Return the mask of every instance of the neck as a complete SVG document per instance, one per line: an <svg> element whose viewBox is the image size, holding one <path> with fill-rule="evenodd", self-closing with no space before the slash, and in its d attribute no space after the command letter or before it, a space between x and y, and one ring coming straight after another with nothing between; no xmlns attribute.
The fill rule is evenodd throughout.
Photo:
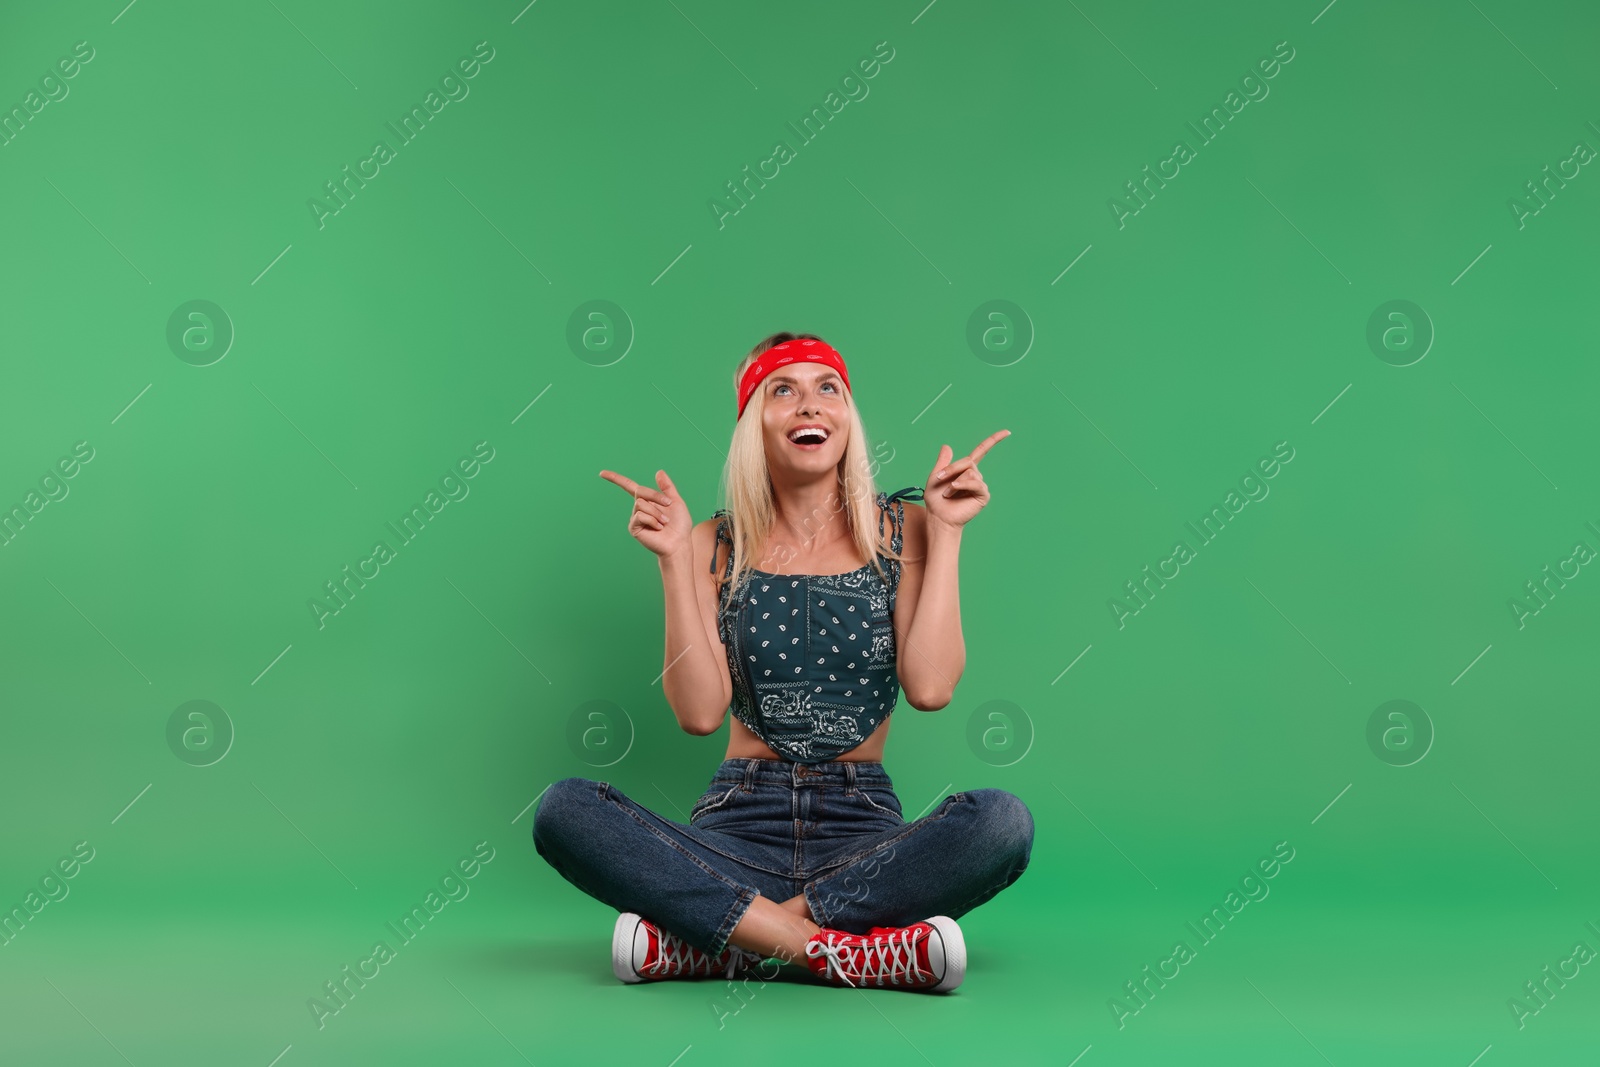
<svg viewBox="0 0 1600 1067"><path fill-rule="evenodd" d="M848 535L848 526L844 514L844 499L835 473L830 472L826 478L799 484L774 484L775 528L782 536L808 548L830 544Z"/></svg>

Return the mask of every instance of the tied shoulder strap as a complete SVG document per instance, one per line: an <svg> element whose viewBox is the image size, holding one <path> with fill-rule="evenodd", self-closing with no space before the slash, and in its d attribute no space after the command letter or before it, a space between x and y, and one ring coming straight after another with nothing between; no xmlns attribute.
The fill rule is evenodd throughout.
<svg viewBox="0 0 1600 1067"><path fill-rule="evenodd" d="M716 529L716 542L728 544L732 548L732 540L727 529L730 512L726 509L719 509L711 516L719 520ZM715 552L713 552L709 568L709 573L716 574Z"/></svg>
<svg viewBox="0 0 1600 1067"><path fill-rule="evenodd" d="M713 516L719 520L716 529L716 537L708 570L712 575L716 574L716 559L715 544L722 543L728 545L728 553L725 565L725 574L731 579L723 583L719 593L719 626L729 598L731 594L731 580L734 557L732 536L728 530L731 514L727 509L718 509Z"/></svg>
<svg viewBox="0 0 1600 1067"><path fill-rule="evenodd" d="M901 552L903 547L903 538L904 500L920 501L924 499L923 487L909 486L891 493L879 493L880 521L879 536L883 536L883 522L886 515L891 516L890 549L897 554ZM890 569L893 590L897 590L901 572L901 561L892 559Z"/></svg>

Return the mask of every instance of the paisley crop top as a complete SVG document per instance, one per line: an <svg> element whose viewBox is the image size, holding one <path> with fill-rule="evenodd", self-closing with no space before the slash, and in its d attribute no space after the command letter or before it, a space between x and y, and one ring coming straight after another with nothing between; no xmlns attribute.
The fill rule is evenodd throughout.
<svg viewBox="0 0 1600 1067"><path fill-rule="evenodd" d="M870 564L849 573L830 575L778 575L751 569L737 590L725 581L719 598L718 629L726 648L733 689L731 712L782 758L803 764L828 761L864 742L893 711L900 696L893 617L902 564L877 552L877 560L890 579L886 585ZM885 517L891 518L890 549L902 551L904 500L923 500L921 486L877 494L880 539ZM717 541L729 545L725 574L732 576L733 554L728 510L718 510Z"/></svg>

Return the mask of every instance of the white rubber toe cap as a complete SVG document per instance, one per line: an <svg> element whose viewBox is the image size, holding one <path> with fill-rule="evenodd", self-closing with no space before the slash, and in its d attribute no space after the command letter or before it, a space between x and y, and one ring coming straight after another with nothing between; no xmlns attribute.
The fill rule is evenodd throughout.
<svg viewBox="0 0 1600 1067"><path fill-rule="evenodd" d="M942 975L940 981L932 988L932 992L946 992L959 986L964 979L967 959L963 934L955 920L945 916L935 916L925 921L936 931L930 936L928 948L930 965L934 973Z"/></svg>
<svg viewBox="0 0 1600 1067"><path fill-rule="evenodd" d="M623 983L637 983L644 980L637 970L635 960L644 960L648 941L648 933L643 928L641 915L630 912L619 913L614 929L612 956L614 975Z"/></svg>

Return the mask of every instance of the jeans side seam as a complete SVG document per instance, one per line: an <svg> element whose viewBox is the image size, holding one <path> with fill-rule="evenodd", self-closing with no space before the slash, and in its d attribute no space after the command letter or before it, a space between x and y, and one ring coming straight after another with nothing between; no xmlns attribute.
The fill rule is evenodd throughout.
<svg viewBox="0 0 1600 1067"><path fill-rule="evenodd" d="M826 928L830 926L831 917L825 908L821 907L820 901L815 890L815 881L805 885L802 891L813 920L819 927Z"/></svg>

